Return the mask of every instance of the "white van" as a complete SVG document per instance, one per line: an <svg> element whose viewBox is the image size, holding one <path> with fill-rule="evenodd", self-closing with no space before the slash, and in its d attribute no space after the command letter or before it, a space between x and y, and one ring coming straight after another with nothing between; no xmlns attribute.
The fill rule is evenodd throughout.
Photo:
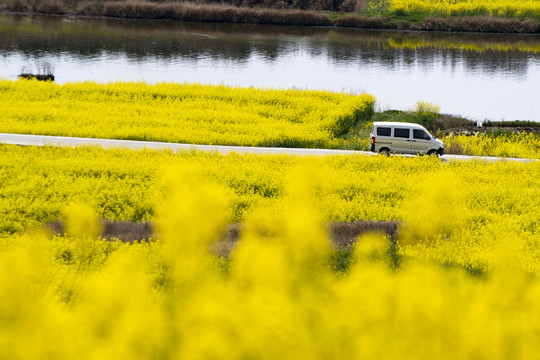
<svg viewBox="0 0 540 360"><path fill-rule="evenodd" d="M374 122L370 135L371 141L370 151L377 152L386 155L391 153L410 154L417 154L440 155L444 155L444 144L439 140L434 137L421 125L412 123L394 122Z"/></svg>

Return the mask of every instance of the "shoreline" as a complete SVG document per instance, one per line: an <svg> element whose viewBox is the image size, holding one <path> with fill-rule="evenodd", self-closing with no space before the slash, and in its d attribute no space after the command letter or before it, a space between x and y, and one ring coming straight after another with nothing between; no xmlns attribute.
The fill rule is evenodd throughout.
<svg viewBox="0 0 540 360"><path fill-rule="evenodd" d="M13 15L44 15L94 17L146 20L159 20L188 22L294 26L329 27L373 30L442 32L449 33L489 33L512 34L540 34L540 21L530 19L522 20L515 18L501 18L489 16L439 17L427 17L421 20L416 20L392 17L384 14L370 15L364 15L352 12L347 13L341 12L289 9L253 8L213 4L198 5L186 3L179 3L131 2L112 2L108 3L86 2L79 8L67 8L59 5L44 7L37 7L0 5L0 14ZM102 3L102 7L97 6Z"/></svg>

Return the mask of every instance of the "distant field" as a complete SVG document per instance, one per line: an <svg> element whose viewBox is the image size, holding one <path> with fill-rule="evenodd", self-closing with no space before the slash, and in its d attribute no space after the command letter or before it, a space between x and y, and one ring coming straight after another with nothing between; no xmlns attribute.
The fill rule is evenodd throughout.
<svg viewBox="0 0 540 360"><path fill-rule="evenodd" d="M165 83L153 85L142 83L114 83L110 84L80 83L60 85L34 81L0 81L0 101L2 105L0 116L0 132L153 141L220 145L267 146L322 148L340 147L341 142L335 138L346 133L358 123L369 119L374 111L375 98L367 94L355 95L325 91L277 90L193 84L179 84Z"/></svg>
<svg viewBox="0 0 540 360"><path fill-rule="evenodd" d="M466 0L388 0L388 12L398 15L422 15L446 17L481 16L490 16L506 18L521 18L540 19L540 1L536 0L517 1L505 0L476 0L474 1Z"/></svg>

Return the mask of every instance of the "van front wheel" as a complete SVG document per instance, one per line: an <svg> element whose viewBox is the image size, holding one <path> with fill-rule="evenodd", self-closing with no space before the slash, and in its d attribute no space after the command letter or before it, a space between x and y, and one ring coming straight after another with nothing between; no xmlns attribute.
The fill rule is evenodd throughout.
<svg viewBox="0 0 540 360"><path fill-rule="evenodd" d="M437 158L439 154L438 153L436 150L430 150L427 155L432 156L436 156Z"/></svg>
<svg viewBox="0 0 540 360"><path fill-rule="evenodd" d="M390 153L389 149L385 148L383 148L379 150L379 154L386 156L389 156L390 154Z"/></svg>

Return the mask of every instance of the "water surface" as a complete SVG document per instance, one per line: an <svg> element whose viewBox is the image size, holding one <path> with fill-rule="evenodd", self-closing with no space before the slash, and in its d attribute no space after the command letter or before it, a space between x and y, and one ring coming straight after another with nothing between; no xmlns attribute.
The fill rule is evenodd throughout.
<svg viewBox="0 0 540 360"><path fill-rule="evenodd" d="M81 17L0 15L0 77L16 79L23 70L37 71L47 63L52 64L57 83L91 80L104 83L117 80L157 82L166 81L204 83L262 87L323 89L356 93L367 92L377 96L379 108L409 109L420 99L440 105L442 112L465 116L480 120L540 120L540 35L454 35L442 33L404 33L327 28L187 23L171 21L146 21Z"/></svg>

